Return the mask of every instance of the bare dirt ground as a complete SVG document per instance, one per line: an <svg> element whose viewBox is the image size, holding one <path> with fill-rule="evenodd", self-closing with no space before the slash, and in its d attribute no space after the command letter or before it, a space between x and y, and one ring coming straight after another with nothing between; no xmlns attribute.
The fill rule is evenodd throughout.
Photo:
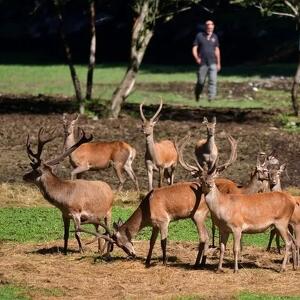
<svg viewBox="0 0 300 300"><path fill-rule="evenodd" d="M210 253L207 270L193 270L192 265L196 256L196 243L170 242L168 246L168 254L171 258L167 267L163 267L157 259L161 254L158 245L154 253L154 265L148 270L143 265L148 247L148 242L134 242L139 259L133 261L125 259L125 254L117 249L113 254L113 261L107 262L99 259L92 246L84 255L75 252L65 256L59 253L56 246L61 246L61 241L39 244L13 244L0 241L0 284L12 283L29 286L31 290L30 295L35 299L52 299L59 297L66 299L109 299L114 298L125 299L169 299L182 295L197 295L209 299L229 299L236 296L242 291L246 291L276 295L300 295L299 275L300 271L292 271L290 265L288 271L282 274L277 273L282 256L273 253L269 254L262 249L247 247L243 250L240 273L236 275L232 273L232 250L227 252L228 261L225 274L215 274L214 270L217 264L217 253ZM229 146L225 135L229 133L239 141L237 162L223 175L242 183L246 183L256 162L256 155L259 150L270 151L275 150L280 161L288 164L288 176L283 176L283 187L300 187L299 167L300 153L299 134L288 133L279 127L275 120L278 111L248 110L210 110L181 108L175 109L167 106L163 109L161 118L155 129L155 136L157 140L168 138L182 138L190 130L193 144L199 137L205 137L205 129L201 124L204 115L210 118L215 114L217 118L217 141L223 161L229 155ZM29 167L29 162L25 149L26 136L29 132L35 142L38 129L42 126L49 128L57 127L62 136L46 148L45 158L52 158L61 152L63 142L62 133L62 112L75 112L68 100L62 98L57 101L53 99L33 99L29 101L18 101L13 98L1 101L0 118L0 183L22 183L22 176ZM143 158L145 146L144 137L140 130L140 121L138 117L138 105L126 105L124 113L119 120L104 118L94 120L84 117L80 118L80 124L88 133L93 133L95 140L125 140L137 149L137 157L133 165L142 188L146 191L147 181ZM116 188L118 180L111 169L86 173L85 178L97 178L107 182ZM67 160L57 170L58 174L65 178L69 177L70 167ZM176 181L189 179L185 171L178 166ZM44 293L46 289L58 289L62 293L58 296ZM127 179L124 190L133 190L133 184ZM192 146L187 149L186 158L191 160L193 150ZM150 115L157 107L149 107L146 114ZM74 242L70 247L76 249Z"/></svg>
<svg viewBox="0 0 300 300"><path fill-rule="evenodd" d="M232 270L232 251L227 251L225 259L225 271L222 275L215 273L218 257L213 251L209 256L207 270L194 270L192 266L196 256L196 244L183 242L170 242L168 246L169 262L165 268L158 259L161 254L158 242L153 255L153 262L151 268L145 268L144 261L148 246L146 241L141 242L135 242L138 258L134 260L127 260L121 250L115 250L112 261L105 261L98 258L93 249L87 250L85 254L71 253L65 256L58 252L58 242L43 244L5 244L0 247L0 283L26 284L29 288L29 295L34 299L53 299L57 296L49 296L46 291L54 290L63 299L172 299L181 296L192 296L201 295L201 299L231 299L238 296L242 292L285 296L300 295L299 275L300 271L293 271L290 264L286 272L278 273L282 256L273 253L269 254L259 248L246 247L243 251L239 274L234 274ZM71 248L76 249L76 244L72 243Z"/></svg>

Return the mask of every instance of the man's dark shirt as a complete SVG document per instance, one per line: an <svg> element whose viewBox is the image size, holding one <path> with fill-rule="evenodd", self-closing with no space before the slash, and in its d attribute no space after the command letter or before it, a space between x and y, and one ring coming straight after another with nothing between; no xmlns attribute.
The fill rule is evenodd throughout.
<svg viewBox="0 0 300 300"><path fill-rule="evenodd" d="M213 33L212 34L209 40L207 40L207 36L206 32L201 32L197 34L193 44L193 46L198 46L198 53L201 59L201 64L211 65L212 64L216 64L217 62L215 54L215 48L220 46L219 45L219 41L217 35Z"/></svg>

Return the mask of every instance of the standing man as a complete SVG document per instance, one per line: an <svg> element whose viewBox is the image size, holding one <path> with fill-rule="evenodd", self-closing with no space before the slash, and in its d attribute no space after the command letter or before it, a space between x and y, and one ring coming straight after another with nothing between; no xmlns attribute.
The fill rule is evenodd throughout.
<svg viewBox="0 0 300 300"><path fill-rule="evenodd" d="M219 41L217 35L213 33L214 29L214 22L208 19L205 23L205 32L201 32L197 34L193 44L192 53L195 60L199 67L197 74L197 82L195 88L195 97L198 102L203 89L207 75L208 75L208 100L210 101L215 98L217 91L217 74L221 67L221 61L219 45Z"/></svg>

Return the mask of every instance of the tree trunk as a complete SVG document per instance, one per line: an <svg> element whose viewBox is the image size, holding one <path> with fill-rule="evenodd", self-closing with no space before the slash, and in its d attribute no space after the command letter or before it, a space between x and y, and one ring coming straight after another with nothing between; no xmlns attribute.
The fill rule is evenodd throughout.
<svg viewBox="0 0 300 300"><path fill-rule="evenodd" d="M131 47L131 56L128 68L124 77L119 85L116 89L113 95L111 102L111 114L113 118L118 118L123 103L130 94L134 86L137 74L141 63L148 45L153 35L154 29L153 23L156 18L152 19L152 23L146 20L146 18L149 13L149 3L145 1L141 10L140 14L136 20L133 27Z"/></svg>
<svg viewBox="0 0 300 300"><path fill-rule="evenodd" d="M96 37L95 16L95 2L94 0L90 2L90 24L91 36L90 53L88 69L87 76L86 97L87 100L90 100L92 98L93 78L93 74L95 66L96 43Z"/></svg>
<svg viewBox="0 0 300 300"><path fill-rule="evenodd" d="M299 112L298 97L298 91L300 80L300 50L298 53L298 64L296 73L294 77L291 93L292 104L295 116L299 116Z"/></svg>
<svg viewBox="0 0 300 300"><path fill-rule="evenodd" d="M75 91L76 98L79 105L80 113L84 113L84 107L82 95L79 78L78 77L74 66L72 60L71 50L66 38L63 27L63 19L60 6L60 2L58 0L54 0L54 4L56 8L56 12L59 20L59 29L60 35L64 48L67 60L68 65L70 70L72 80Z"/></svg>

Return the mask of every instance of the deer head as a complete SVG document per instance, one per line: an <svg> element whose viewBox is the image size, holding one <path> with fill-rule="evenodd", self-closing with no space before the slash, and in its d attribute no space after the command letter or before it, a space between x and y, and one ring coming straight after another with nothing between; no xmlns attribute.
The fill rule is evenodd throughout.
<svg viewBox="0 0 300 300"><path fill-rule="evenodd" d="M126 229L124 230L121 229L123 223L121 219L119 219L117 223L115 221L113 224L114 229L114 233L111 236L112 239L116 245L122 249L128 255L132 257L134 257L136 256L132 241L131 242L131 237L129 233Z"/></svg>
<svg viewBox="0 0 300 300"><path fill-rule="evenodd" d="M160 105L158 109L152 117L148 120L145 117L143 111L143 103L140 104L140 116L143 123L142 124L142 130L143 132L146 136L153 135L153 131L154 127L157 122L159 118L159 114L162 108L163 104L162 99L161 100Z"/></svg>
<svg viewBox="0 0 300 300"><path fill-rule="evenodd" d="M208 122L207 118L205 117L204 116L202 124L205 124L207 128L207 135L208 137L213 136L215 135L216 119L215 115L212 119L212 122Z"/></svg>
<svg viewBox="0 0 300 300"><path fill-rule="evenodd" d="M74 119L70 120L68 120L67 114L64 113L63 116L62 120L63 122L64 133L65 137L67 137L72 134L74 134L75 130L77 124L79 119L79 115L77 113Z"/></svg>
<svg viewBox="0 0 300 300"><path fill-rule="evenodd" d="M228 135L228 140L231 146L231 153L229 159L223 164L219 165L215 164L209 169L205 162L203 168L195 157L194 160L195 164L196 162L196 166L188 163L183 159L183 152L185 147L189 140L189 137L185 138L185 140L178 151L179 155L179 161L182 167L193 174L197 173L200 179L202 185L202 189L206 189L210 190L214 184L214 178L218 176L218 174L228 168L237 158L237 141L232 137Z"/></svg>
<svg viewBox="0 0 300 300"><path fill-rule="evenodd" d="M31 161L30 166L31 164L32 170L23 176L23 180L30 182L34 182L38 180L41 175L45 172L48 171L52 172L52 167L60 162L72 152L76 149L82 144L91 141L93 137L92 134L88 139L85 135L85 132L81 129L82 136L78 142L68 149L62 154L58 157L52 160L46 161L48 162L43 162L41 158L43 147L49 142L55 139L58 135L53 135L54 131L50 132L50 137L45 137L45 130L41 127L38 133L38 137L37 152L35 153L31 150L30 138L28 134L26 145L27 152L28 156Z"/></svg>
<svg viewBox="0 0 300 300"><path fill-rule="evenodd" d="M280 177L282 173L286 168L286 164L282 164L279 168L280 169L274 168L270 169L269 172L269 181L271 190L276 185L280 184Z"/></svg>

